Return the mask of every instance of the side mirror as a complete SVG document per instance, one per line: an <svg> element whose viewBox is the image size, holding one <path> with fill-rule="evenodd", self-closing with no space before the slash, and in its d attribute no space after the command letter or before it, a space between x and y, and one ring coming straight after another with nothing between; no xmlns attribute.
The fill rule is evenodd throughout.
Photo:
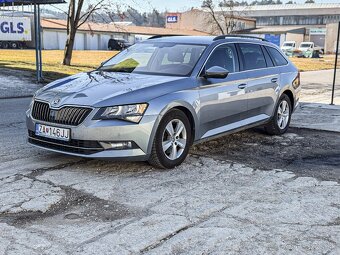
<svg viewBox="0 0 340 255"><path fill-rule="evenodd" d="M206 70L203 76L203 77L207 79L210 78L223 79L227 77L229 73L229 71L224 68L223 68L219 66L213 66Z"/></svg>

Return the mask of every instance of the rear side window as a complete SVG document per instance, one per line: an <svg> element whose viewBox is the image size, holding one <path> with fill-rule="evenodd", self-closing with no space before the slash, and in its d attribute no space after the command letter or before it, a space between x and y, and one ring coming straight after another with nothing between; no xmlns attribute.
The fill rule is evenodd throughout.
<svg viewBox="0 0 340 255"><path fill-rule="evenodd" d="M256 69L265 68L267 67L266 63L265 58L260 45L247 43L243 44L244 43L240 43L239 46L241 53L242 61L243 59L244 70L251 70Z"/></svg>
<svg viewBox="0 0 340 255"><path fill-rule="evenodd" d="M267 66L268 67L274 67L274 64L270 56L269 55L269 54L265 48L263 47L265 46L262 46L262 50L264 54L266 60Z"/></svg>
<svg viewBox="0 0 340 255"><path fill-rule="evenodd" d="M266 47L276 66L282 66L288 64L288 62L287 61L277 49L270 47Z"/></svg>

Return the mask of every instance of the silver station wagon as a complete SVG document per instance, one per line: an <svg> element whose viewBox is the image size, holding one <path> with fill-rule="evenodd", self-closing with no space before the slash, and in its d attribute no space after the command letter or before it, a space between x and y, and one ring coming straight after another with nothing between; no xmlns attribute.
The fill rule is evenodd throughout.
<svg viewBox="0 0 340 255"><path fill-rule="evenodd" d="M201 37L181 36L151 38L127 49L105 62L96 70L71 76L51 83L37 91L27 112L28 142L36 146L58 152L89 158L109 158L147 161L154 166L161 168L173 168L184 161L192 144L226 134L256 126L263 125L267 133L278 135L285 133L289 126L291 115L298 104L300 91L300 80L298 70L285 56L278 47L260 38L236 36Z"/></svg>

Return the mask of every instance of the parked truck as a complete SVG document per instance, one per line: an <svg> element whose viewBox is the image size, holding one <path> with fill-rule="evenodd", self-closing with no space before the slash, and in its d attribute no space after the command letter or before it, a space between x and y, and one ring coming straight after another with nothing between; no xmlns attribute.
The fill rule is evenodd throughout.
<svg viewBox="0 0 340 255"><path fill-rule="evenodd" d="M296 49L296 45L297 45L295 41L285 41L281 47L281 49L286 55L290 57L293 56L293 53Z"/></svg>
<svg viewBox="0 0 340 255"><path fill-rule="evenodd" d="M31 19L28 17L3 16L0 16L0 48L5 49L9 49L9 48L13 49L24 48L27 46L27 43L32 41L32 26Z"/></svg>
<svg viewBox="0 0 340 255"><path fill-rule="evenodd" d="M321 47L315 45L314 42L302 42L299 47L295 52L294 50L294 56L301 57L312 58L319 57L321 56L319 55L324 53L324 49Z"/></svg>

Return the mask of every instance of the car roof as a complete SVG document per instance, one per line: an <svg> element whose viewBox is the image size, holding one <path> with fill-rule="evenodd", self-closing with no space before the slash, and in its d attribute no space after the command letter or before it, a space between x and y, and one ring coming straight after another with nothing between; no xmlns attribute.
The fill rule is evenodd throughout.
<svg viewBox="0 0 340 255"><path fill-rule="evenodd" d="M273 44L269 42L261 40L261 38L251 38L243 37L240 34L240 38L234 35L230 37L226 36L226 37L222 39L214 40L217 36L170 36L158 37L154 39L152 38L148 40L144 41L145 42L151 41L154 42L162 42L179 43L200 44L209 45L216 42L221 42L219 43L228 42L232 42L236 43L238 42L259 43L266 45L270 45L272 46Z"/></svg>
<svg viewBox="0 0 340 255"><path fill-rule="evenodd" d="M155 42L163 42L182 43L203 44L207 44L207 45L212 43L214 38L216 38L213 36L163 36L165 37L160 37L153 39L152 38L148 40Z"/></svg>

